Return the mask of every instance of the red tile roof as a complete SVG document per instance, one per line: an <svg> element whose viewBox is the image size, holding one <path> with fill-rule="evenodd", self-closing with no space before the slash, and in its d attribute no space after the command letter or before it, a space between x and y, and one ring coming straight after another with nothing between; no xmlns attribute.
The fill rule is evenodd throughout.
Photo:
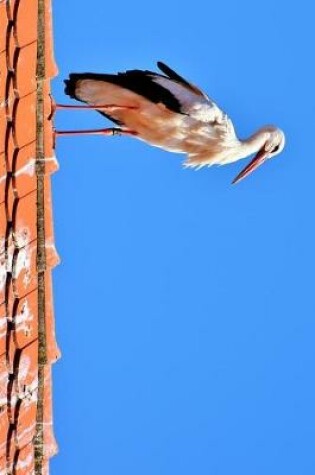
<svg viewBox="0 0 315 475"><path fill-rule="evenodd" d="M55 339L51 271L58 262L54 241L50 176L58 167L53 148L52 113L50 94L50 80L57 72L53 57L50 0L0 0L0 475L11 473L18 475L40 475L48 473L48 460L57 450L52 427L51 365L60 355Z"/></svg>

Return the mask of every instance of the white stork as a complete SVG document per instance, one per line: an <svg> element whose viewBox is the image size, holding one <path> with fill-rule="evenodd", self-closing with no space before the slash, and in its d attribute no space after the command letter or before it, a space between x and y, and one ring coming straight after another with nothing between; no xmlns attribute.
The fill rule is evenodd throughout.
<svg viewBox="0 0 315 475"><path fill-rule="evenodd" d="M95 109L120 127L94 130L72 131L56 131L57 135L81 134L130 135L168 151L188 154L183 166L199 168L204 166L221 165L235 162L252 154L256 154L252 161L238 174L233 183L239 182L268 159L276 156L283 150L285 143L284 131L272 126L263 127L246 140L240 140L236 135L232 121L208 96L197 87L186 80L162 62L156 63L163 74L148 71L132 70L116 74L72 73L66 81L65 93L70 97L89 104L86 106L56 105L57 108L68 109Z"/></svg>

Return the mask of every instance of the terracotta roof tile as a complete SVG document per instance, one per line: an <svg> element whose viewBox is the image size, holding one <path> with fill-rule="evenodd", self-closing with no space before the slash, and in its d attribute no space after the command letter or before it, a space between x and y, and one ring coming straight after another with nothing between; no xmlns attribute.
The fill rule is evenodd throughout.
<svg viewBox="0 0 315 475"><path fill-rule="evenodd" d="M37 198L37 191L35 190L25 196L21 199L14 200L13 211L12 215L13 233L13 238L15 247L19 248L23 247L36 239L37 235L37 212L36 208Z"/></svg>
<svg viewBox="0 0 315 475"><path fill-rule="evenodd" d="M34 465L33 444L30 443L17 452L17 454L14 465L15 467L15 475L32 475L34 472Z"/></svg>
<svg viewBox="0 0 315 475"><path fill-rule="evenodd" d="M6 50L6 34L8 22L7 14L6 10L6 6L4 2L0 3L0 33L1 31L0 38L0 53L1 53ZM5 71L2 68L1 71Z"/></svg>
<svg viewBox="0 0 315 475"><path fill-rule="evenodd" d="M7 359L7 355L3 353L0 357L0 407L1 413L7 406L7 388L9 376L8 370ZM2 452L0 449L0 457L2 457ZM2 429L1 432L2 434Z"/></svg>
<svg viewBox="0 0 315 475"><path fill-rule="evenodd" d="M6 230L7 223L6 214L6 205L3 201L0 205L0 255L4 254L5 250ZM1 281L1 276L0 278L0 283Z"/></svg>
<svg viewBox="0 0 315 475"><path fill-rule="evenodd" d="M47 7L45 10L45 23L46 27L45 32L45 56L46 60L45 65L45 72L46 78L52 78L58 74L58 70L53 53L53 38L52 33L53 29L52 26L52 18L51 1L49 0L47 3Z"/></svg>
<svg viewBox="0 0 315 475"><path fill-rule="evenodd" d="M0 0L0 475L11 473L18 475L48 475L50 457L56 452L57 448L53 433L52 424L51 365L60 356L55 337L51 270L59 261L54 241L50 175L59 168L54 152L51 103L49 78L53 77L57 71L52 50L51 5L49 0ZM45 54L40 60L45 62L45 78L39 71L37 62L38 42L38 28L44 28ZM41 117L36 112L41 93L44 106ZM38 7L40 1L45 7L44 16L38 18ZM41 246L45 249L46 265L40 264ZM44 194L38 191L39 182L43 185ZM43 129L37 121L39 117L44 121ZM38 221L38 212L43 213L43 220ZM44 281L38 276L44 271ZM42 419L39 410L42 404L43 410ZM42 439L39 429L44 428ZM42 135L37 135L37 130L41 130ZM42 297L45 303L43 308L41 301ZM39 154L42 147L44 155ZM37 211L42 204L42 211Z"/></svg>
<svg viewBox="0 0 315 475"><path fill-rule="evenodd" d="M3 109L3 107L1 107L0 110L0 137L5 137L6 133L7 121L2 111ZM3 154L5 150L5 143L4 139L3 142L1 139L0 144L0 153Z"/></svg>
<svg viewBox="0 0 315 475"><path fill-rule="evenodd" d="M2 204L5 200L6 180L7 170L6 166L5 155L4 153L0 153L0 204Z"/></svg>
<svg viewBox="0 0 315 475"><path fill-rule="evenodd" d="M9 430L9 425L10 427L7 411L7 406L2 406L0 412L0 457L3 457L6 453L7 438Z"/></svg>
<svg viewBox="0 0 315 475"><path fill-rule="evenodd" d="M17 52L15 56L14 71L15 71L14 78L14 90L17 97L22 97L36 91L36 74L37 52L37 42L34 42L20 49L17 49ZM25 80L26 73L28 76L27 80Z"/></svg>
<svg viewBox="0 0 315 475"><path fill-rule="evenodd" d="M32 393L38 384L38 370L37 366L38 354L38 338L31 343L27 346L21 350L15 349L13 353L13 362L10 362L9 363L11 368L13 363L14 379L14 385L16 393L21 400L28 397L30 393Z"/></svg>
<svg viewBox="0 0 315 475"><path fill-rule="evenodd" d="M3 356L6 352L6 344L7 326L7 317L6 306L1 304L0 309L0 356Z"/></svg>
<svg viewBox="0 0 315 475"><path fill-rule="evenodd" d="M36 139L36 103L37 99L36 92L23 97L14 101L13 111L14 133L15 144L20 148L32 142ZM29 118L28 119L26 128L25 126L25 117Z"/></svg>
<svg viewBox="0 0 315 475"><path fill-rule="evenodd" d="M37 409L36 405L37 401L37 387L27 395L27 396L20 400L15 409L15 414L14 423L15 429L13 433L14 439L15 448L19 450L31 443L35 433L36 419L36 413Z"/></svg>
<svg viewBox="0 0 315 475"><path fill-rule="evenodd" d="M5 2L6 4L6 9L7 17L9 21L14 21L14 12L15 12L17 7L20 0L10 0Z"/></svg>
<svg viewBox="0 0 315 475"><path fill-rule="evenodd" d="M2 51L1 53L0 51L0 91L1 103L1 107L5 107L4 106L5 93L6 89L7 75L6 70L7 68L6 51Z"/></svg>
<svg viewBox="0 0 315 475"><path fill-rule="evenodd" d="M11 121L7 119L5 136L4 145L4 149L6 157L7 168L7 172L12 171L11 168L13 157L14 151L16 147L15 143L14 142L14 134L13 125Z"/></svg>
<svg viewBox="0 0 315 475"><path fill-rule="evenodd" d="M9 23L7 30L7 42L6 51L7 69L9 72L14 73L15 52L16 53L17 52L16 43L14 36L14 33L13 24Z"/></svg>
<svg viewBox="0 0 315 475"><path fill-rule="evenodd" d="M31 43L37 40L37 15L34 15L34 12L37 11L38 0L30 0L26 1L19 1L14 15L14 35L16 42L16 46L22 47Z"/></svg>
<svg viewBox="0 0 315 475"><path fill-rule="evenodd" d="M27 293L31 292L37 288L36 267L36 257L37 241L33 241L32 243L19 249L15 249L13 257L12 266L12 283L13 293L15 298L20 298L24 297Z"/></svg>
<svg viewBox="0 0 315 475"><path fill-rule="evenodd" d="M32 191L36 190L37 186L37 180L35 166L36 146L36 142L31 143L21 148L16 148L12 156L12 166L11 164L13 175L13 190L16 198L21 198L27 195Z"/></svg>
<svg viewBox="0 0 315 475"><path fill-rule="evenodd" d="M36 290L23 297L15 300L13 312L13 335L16 348L20 349L25 347L38 337L38 323L37 319L38 297ZM1 306L0 311L1 313Z"/></svg>
<svg viewBox="0 0 315 475"><path fill-rule="evenodd" d="M6 456L4 456L0 458L0 475L7 475L6 466Z"/></svg>
<svg viewBox="0 0 315 475"><path fill-rule="evenodd" d="M0 282L1 286L0 291L0 304L1 306L5 304L6 294L6 268L6 261L5 254L1 254L3 255L0 255Z"/></svg>
<svg viewBox="0 0 315 475"><path fill-rule="evenodd" d="M47 360L53 364L60 356L60 351L56 341L55 332L55 323L53 302L53 298L52 277L51 273L47 273L45 277L45 286L47 298L46 303L46 321L45 321L47 329L46 336L47 356Z"/></svg>
<svg viewBox="0 0 315 475"><path fill-rule="evenodd" d="M48 459L57 453L57 444L55 439L53 430L52 411L52 392L51 390L52 386L51 381L52 378L51 373L51 367L47 366L45 369L45 381L46 383L44 387L44 449L44 458Z"/></svg>

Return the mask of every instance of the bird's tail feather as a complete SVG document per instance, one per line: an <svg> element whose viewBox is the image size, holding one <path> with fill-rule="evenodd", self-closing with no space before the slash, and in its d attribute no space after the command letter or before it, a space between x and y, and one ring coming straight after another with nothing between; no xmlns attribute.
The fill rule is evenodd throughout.
<svg viewBox="0 0 315 475"><path fill-rule="evenodd" d="M69 79L64 80L65 86L65 91L64 89L65 94L71 97L76 99L75 91L76 83L78 78L75 76L80 76L76 74L71 74L69 77Z"/></svg>
<svg viewBox="0 0 315 475"><path fill-rule="evenodd" d="M69 79L64 80L65 86L65 91L64 89L65 94L72 98L80 101L85 102L84 99L81 98L77 95L76 90L78 83L78 81L86 79L95 79L97 80L104 79L97 76L104 76L106 75L101 75L90 73L72 73L69 75Z"/></svg>

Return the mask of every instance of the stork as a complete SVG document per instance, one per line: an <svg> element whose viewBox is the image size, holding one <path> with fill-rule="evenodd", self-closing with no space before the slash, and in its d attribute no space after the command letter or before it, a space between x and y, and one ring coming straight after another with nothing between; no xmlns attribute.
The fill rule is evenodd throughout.
<svg viewBox="0 0 315 475"><path fill-rule="evenodd" d="M97 111L117 125L112 128L72 131L56 131L56 135L91 134L133 136L150 144L171 152L183 153L187 155L184 166L197 169L206 166L230 164L256 153L252 160L236 177L232 183L237 183L256 169L268 159L276 156L283 150L285 143L285 136L282 130L273 126L264 126L246 140L237 138L232 121L217 105L213 100L196 86L189 82L165 64L158 61L157 66L163 74L145 70L131 70L118 74L72 73L65 82L65 94L88 105L55 105L59 109L91 109Z"/></svg>

